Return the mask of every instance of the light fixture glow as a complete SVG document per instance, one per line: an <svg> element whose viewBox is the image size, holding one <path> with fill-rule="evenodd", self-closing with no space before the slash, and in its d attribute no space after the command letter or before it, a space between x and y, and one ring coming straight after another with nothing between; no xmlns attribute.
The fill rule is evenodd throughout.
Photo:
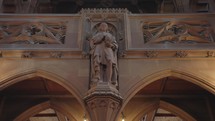
<svg viewBox="0 0 215 121"><path fill-rule="evenodd" d="M125 116L123 112L121 112L122 116L122 121L125 121Z"/></svg>
<svg viewBox="0 0 215 121"><path fill-rule="evenodd" d="M87 121L86 116L86 114L84 114L83 121Z"/></svg>

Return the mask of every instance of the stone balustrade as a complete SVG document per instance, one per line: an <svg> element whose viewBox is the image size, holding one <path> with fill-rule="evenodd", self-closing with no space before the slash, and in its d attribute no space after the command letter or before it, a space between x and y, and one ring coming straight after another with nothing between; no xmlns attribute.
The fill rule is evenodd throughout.
<svg viewBox="0 0 215 121"><path fill-rule="evenodd" d="M89 51L89 39L97 32L99 23L104 21L108 23L109 28L109 32L115 36L119 46L119 57L132 58L145 58L168 57L214 57L214 41L215 37L214 30L215 26L214 21L215 17L214 14L136 14L132 14L126 9L84 9L76 14L24 14L0 14L0 48L2 57L21 57L30 58L34 57L39 58L77 58L88 57ZM25 55L30 52L30 57Z"/></svg>

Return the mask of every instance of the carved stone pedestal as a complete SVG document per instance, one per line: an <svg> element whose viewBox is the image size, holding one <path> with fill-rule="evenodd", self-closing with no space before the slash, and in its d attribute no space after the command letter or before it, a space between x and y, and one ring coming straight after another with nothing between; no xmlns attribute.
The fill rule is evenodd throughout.
<svg viewBox="0 0 215 121"><path fill-rule="evenodd" d="M105 82L100 82L94 87L93 87L88 91L87 95L84 100L88 111L89 111L91 119L91 121L116 121L116 117L120 109L122 103L122 99L116 88L110 84L109 84Z"/></svg>

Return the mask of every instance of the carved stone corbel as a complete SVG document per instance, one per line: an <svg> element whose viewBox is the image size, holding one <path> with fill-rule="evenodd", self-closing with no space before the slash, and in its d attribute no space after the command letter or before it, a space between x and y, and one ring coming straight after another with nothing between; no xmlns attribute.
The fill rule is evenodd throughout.
<svg viewBox="0 0 215 121"><path fill-rule="evenodd" d="M90 89L88 92L86 97L84 98L85 104L90 115L91 119L91 121L115 121L121 107L122 103L122 98L119 93L117 89L116 91L116 88L109 84L104 82L100 82L95 87Z"/></svg>

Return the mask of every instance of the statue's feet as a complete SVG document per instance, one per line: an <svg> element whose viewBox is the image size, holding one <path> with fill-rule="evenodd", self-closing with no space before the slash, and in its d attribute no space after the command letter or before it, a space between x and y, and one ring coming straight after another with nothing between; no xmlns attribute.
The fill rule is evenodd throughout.
<svg viewBox="0 0 215 121"><path fill-rule="evenodd" d="M116 81L111 81L112 86L113 85L117 85Z"/></svg>
<svg viewBox="0 0 215 121"><path fill-rule="evenodd" d="M95 78L90 81L93 83L98 83L99 81L99 79Z"/></svg>

